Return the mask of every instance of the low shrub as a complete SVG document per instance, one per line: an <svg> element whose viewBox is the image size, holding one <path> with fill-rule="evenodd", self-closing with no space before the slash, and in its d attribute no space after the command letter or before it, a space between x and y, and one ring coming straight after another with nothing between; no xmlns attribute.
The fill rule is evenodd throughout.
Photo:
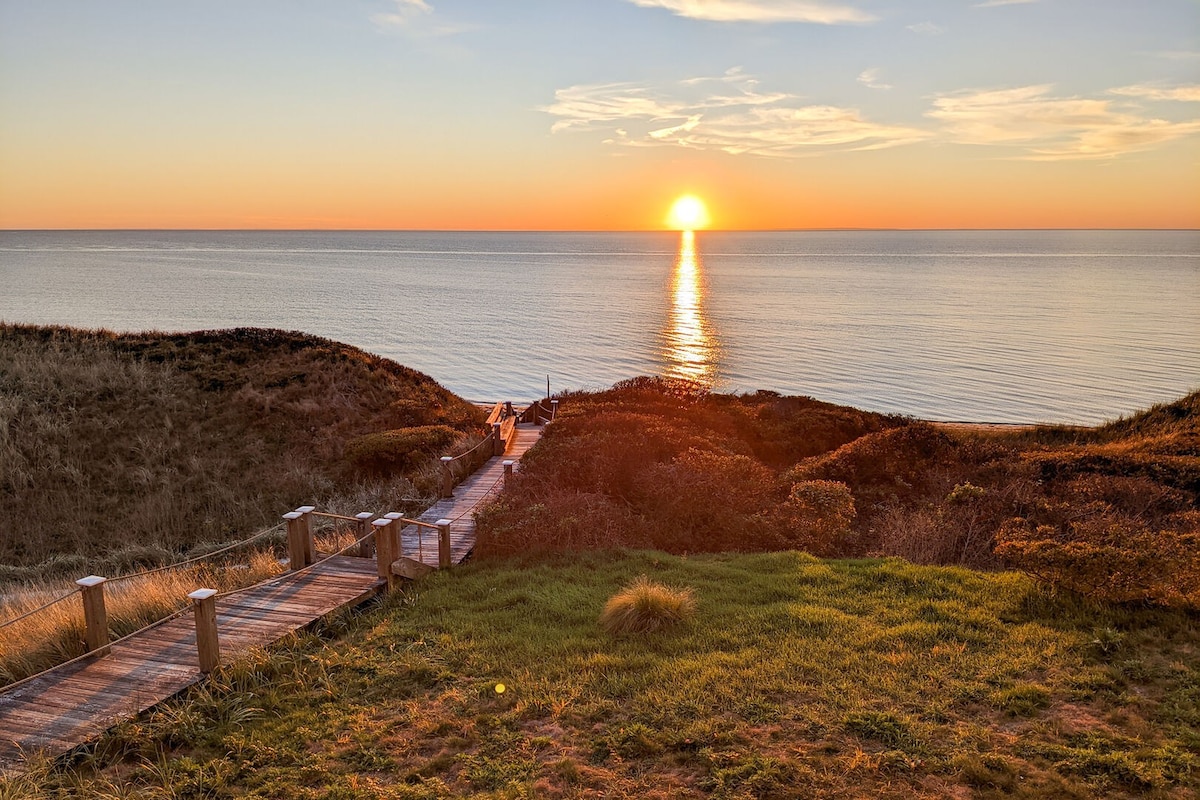
<svg viewBox="0 0 1200 800"><path fill-rule="evenodd" d="M432 456L441 454L461 436L459 432L445 425L427 425L403 428L368 434L354 438L347 443L344 456L357 470L373 475L409 470Z"/></svg>
<svg viewBox="0 0 1200 800"><path fill-rule="evenodd" d="M1125 515L1109 511L1068 522L1064 526L1038 525L1027 519L1015 518L1004 525L998 534L996 552L1016 567L1055 586L1110 602L1148 602L1165 606L1200 607L1200 512L1194 510L1170 516L1158 525L1150 525Z"/></svg>
<svg viewBox="0 0 1200 800"><path fill-rule="evenodd" d="M693 591L688 588L676 589L654 582L644 575L637 578L608 600L600 616L600 624L609 634L618 635L649 633L673 627L691 619L697 609Z"/></svg>

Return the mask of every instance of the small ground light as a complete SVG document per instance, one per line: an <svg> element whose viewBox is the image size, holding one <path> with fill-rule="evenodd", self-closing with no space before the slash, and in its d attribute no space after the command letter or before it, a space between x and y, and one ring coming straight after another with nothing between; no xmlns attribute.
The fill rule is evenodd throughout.
<svg viewBox="0 0 1200 800"><path fill-rule="evenodd" d="M503 694L506 690L505 684L501 683L497 683L495 686L495 692L498 694Z"/></svg>

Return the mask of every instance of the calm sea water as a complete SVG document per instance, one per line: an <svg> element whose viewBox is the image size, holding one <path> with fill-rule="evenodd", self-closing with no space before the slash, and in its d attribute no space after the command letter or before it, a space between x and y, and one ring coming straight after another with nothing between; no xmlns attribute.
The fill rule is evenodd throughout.
<svg viewBox="0 0 1200 800"><path fill-rule="evenodd" d="M1094 423L1177 397L1200 385L1200 232L899 232L669 233L0 232L0 320L130 330L264 326L300 330L353 344L427 373L470 400L529 399L541 395L549 374L553 390L602 387L639 374L689 375L728 392L769 389L872 409L944 420Z"/></svg>

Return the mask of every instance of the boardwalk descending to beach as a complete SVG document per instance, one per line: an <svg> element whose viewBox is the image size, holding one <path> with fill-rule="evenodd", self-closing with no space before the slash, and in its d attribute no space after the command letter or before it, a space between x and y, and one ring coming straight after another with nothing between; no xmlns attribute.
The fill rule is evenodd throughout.
<svg viewBox="0 0 1200 800"><path fill-rule="evenodd" d="M204 678L200 665L205 637L198 642L196 617L189 611L111 645L109 652L58 667L0 693L0 765L17 763L35 753L59 755L89 741L120 720L129 718ZM380 571L389 571L375 558L341 554L322 558L308 565L249 588L213 598L219 651L221 661L249 648L270 644L330 613L362 603L388 586ZM459 564L470 555L475 539L474 512L504 483L504 462L517 459L540 438L542 427L529 423L514 424L516 419L508 421L511 431L503 455L493 457L454 489L454 495L435 504L418 519L431 526L442 520L450 520L450 563ZM431 569L439 566L438 530L410 524L401 531L402 549L397 555L420 561Z"/></svg>

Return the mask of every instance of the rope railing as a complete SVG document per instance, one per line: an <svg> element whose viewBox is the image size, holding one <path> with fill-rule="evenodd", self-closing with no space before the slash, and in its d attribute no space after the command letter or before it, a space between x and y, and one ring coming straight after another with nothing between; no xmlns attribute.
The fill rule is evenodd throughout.
<svg viewBox="0 0 1200 800"><path fill-rule="evenodd" d="M131 638L158 627L183 615L189 610L190 606L185 606L156 621L149 623L141 628L110 642L99 648L90 649L85 653L0 688L1 695L46 675L51 672L85 660L97 652L125 642ZM299 576L315 567L319 561L298 570L269 577L251 585L218 593L215 597L224 598L252 590L270 582L280 582L288 580L294 576ZM328 557L343 555L375 534L373 530L367 534L332 554ZM78 593L74 591L54 601L54 603Z"/></svg>
<svg viewBox="0 0 1200 800"><path fill-rule="evenodd" d="M75 596L80 590L74 589L56 598L51 600L36 608L27 611L14 618L5 621L0 624L0 630L32 616L53 606L62 601Z"/></svg>
<svg viewBox="0 0 1200 800"><path fill-rule="evenodd" d="M280 531L286 526L282 522L274 526L260 531L245 539L214 551L184 561L176 562L140 572L113 577L108 580L110 584L147 576L174 569L180 568L206 560L244 546L259 539Z"/></svg>
<svg viewBox="0 0 1200 800"><path fill-rule="evenodd" d="M158 627L186 613L190 609L186 606L162 618L139 629L108 643L103 647L90 650L69 660L47 668L35 674L9 684L0 689L0 696L18 687L31 682L52 672L82 661L90 657L98 651L123 643L133 637Z"/></svg>
<svg viewBox="0 0 1200 800"><path fill-rule="evenodd" d="M109 585L134 579L141 578L174 569L178 569L207 560L239 548L279 531L285 526L281 523L258 532L245 539L196 557L150 569L106 579ZM0 623L0 629L13 625L46 610L63 601L79 594L79 589L75 588L33 609L23 612L18 616Z"/></svg>
<svg viewBox="0 0 1200 800"><path fill-rule="evenodd" d="M473 453L485 444L491 443L493 435L493 432L489 432L478 444L461 454L451 457L445 457L452 461L457 461Z"/></svg>
<svg viewBox="0 0 1200 800"><path fill-rule="evenodd" d="M451 520L453 522L457 522L469 514L481 503L490 497L495 490L504 480L505 476L501 475L470 507Z"/></svg>

